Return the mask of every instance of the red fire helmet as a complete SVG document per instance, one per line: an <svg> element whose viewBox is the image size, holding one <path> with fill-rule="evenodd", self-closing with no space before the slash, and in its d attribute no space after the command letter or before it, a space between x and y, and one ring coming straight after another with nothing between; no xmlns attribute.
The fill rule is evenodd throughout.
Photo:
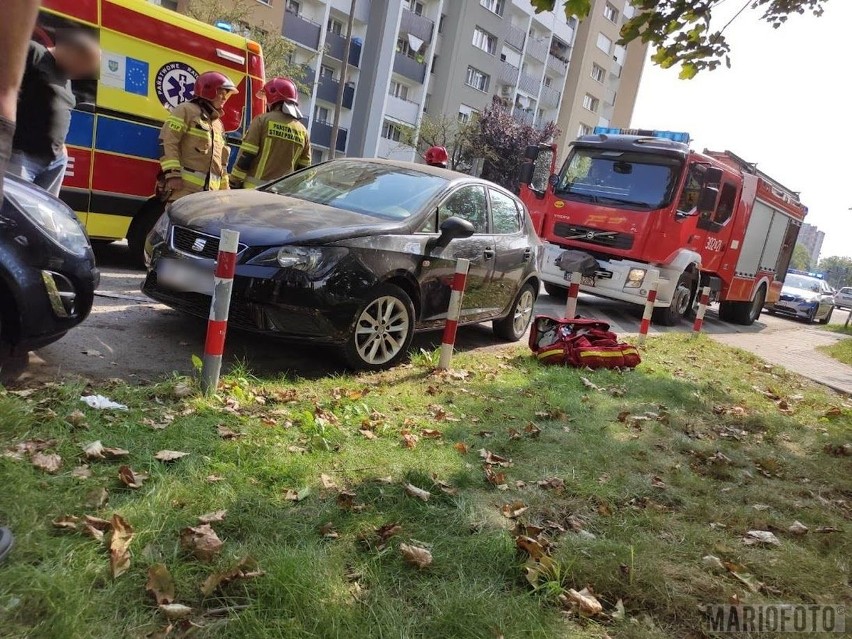
<svg viewBox="0 0 852 639"><path fill-rule="evenodd" d="M263 86L262 93L267 102L270 107L277 104L281 104L281 110L285 113L297 118L302 118L302 114L298 106L298 91L296 85L291 79L284 77L274 77Z"/></svg>
<svg viewBox="0 0 852 639"><path fill-rule="evenodd" d="M449 159L447 149L442 146L433 146L428 149L424 155L424 159L428 165L447 168Z"/></svg>
<svg viewBox="0 0 852 639"><path fill-rule="evenodd" d="M196 98L202 98L208 100L212 100L216 98L219 90L224 89L233 94L237 92L237 87L226 75L213 71L200 74L195 80L194 94Z"/></svg>

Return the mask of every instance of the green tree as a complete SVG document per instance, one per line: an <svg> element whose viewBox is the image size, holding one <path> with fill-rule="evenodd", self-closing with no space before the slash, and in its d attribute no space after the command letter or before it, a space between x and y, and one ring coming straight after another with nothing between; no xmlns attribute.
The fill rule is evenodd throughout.
<svg viewBox="0 0 852 639"><path fill-rule="evenodd" d="M187 14L196 19L209 24L224 22L230 24L235 31L239 30L248 38L260 44L263 50L267 78L275 76L284 76L292 78L302 89L301 81L305 76L305 66L290 62L295 46L282 36L280 25L270 25L252 20L253 13L257 6L256 0L190 0L187 9Z"/></svg>
<svg viewBox="0 0 852 639"><path fill-rule="evenodd" d="M818 270L825 275L826 280L835 288L840 288L846 286L852 286L852 258L843 256L832 256L820 260Z"/></svg>
<svg viewBox="0 0 852 639"><path fill-rule="evenodd" d="M417 149L421 155L431 146L444 146L448 152L450 169L465 172L470 172L475 154L474 149L474 138L477 128L475 117L467 122L462 122L455 118L446 116L434 117L427 114L422 117L419 128L403 131L404 138L402 142Z"/></svg>
<svg viewBox="0 0 852 639"><path fill-rule="evenodd" d="M794 248L793 254L791 259L789 268L797 270L804 270L806 271L810 269L811 256L807 248L803 245L797 243Z"/></svg>
<svg viewBox="0 0 852 639"><path fill-rule="evenodd" d="M633 0L632 4L637 11L634 17L625 22L621 30L621 45L638 39L649 44L655 49L652 60L663 68L669 68L679 64L681 68L680 77L686 79L692 78L700 70L717 68L722 62L729 66L731 48L725 37L724 33L731 23L746 10L760 11L762 20L777 28L783 25L792 14L812 13L820 17L828 0L747 0L729 21L720 27L711 23L715 11L727 0ZM532 0L532 4L540 11L554 10L557 4L563 4L567 16L582 19L588 15L595 0Z"/></svg>

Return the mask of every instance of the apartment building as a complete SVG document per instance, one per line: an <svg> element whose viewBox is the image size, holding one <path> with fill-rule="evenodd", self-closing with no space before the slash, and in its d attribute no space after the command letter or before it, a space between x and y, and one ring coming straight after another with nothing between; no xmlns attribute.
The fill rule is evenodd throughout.
<svg viewBox="0 0 852 639"><path fill-rule="evenodd" d="M626 47L617 43L622 25L634 15L634 9L628 0L594 0L591 14L578 25L564 93L565 99L557 123L566 141L590 133L597 126L626 127L630 125L647 52L647 45L635 40Z"/></svg>
<svg viewBox="0 0 852 639"><path fill-rule="evenodd" d="M819 262L822 247L825 237L825 233L821 231L814 225L804 223L801 227L798 238L797 243L803 245L807 250L810 256L810 263L812 268L816 268Z"/></svg>
<svg viewBox="0 0 852 639"><path fill-rule="evenodd" d="M560 3L556 11L536 13L529 0L356 0L351 42L336 147L339 154L414 160L417 152L409 143L423 116L448 117L466 120L483 111L496 95L512 108L517 120L539 127L557 121L565 139L575 138L580 124L591 127L603 123L628 124L644 60L644 48L626 49L614 45L625 11L626 0L596 0L592 17L580 25L565 16ZM266 30L278 28L296 47L291 60L307 69L301 101L317 162L328 158L336 103L344 68L343 55L351 0L257 0L251 21ZM190 0L151 0L183 12ZM610 41L610 50L605 55L591 33L603 32ZM591 63L606 71L600 80L588 74ZM584 95L594 96L598 103L585 103ZM575 68L584 67L587 78Z"/></svg>

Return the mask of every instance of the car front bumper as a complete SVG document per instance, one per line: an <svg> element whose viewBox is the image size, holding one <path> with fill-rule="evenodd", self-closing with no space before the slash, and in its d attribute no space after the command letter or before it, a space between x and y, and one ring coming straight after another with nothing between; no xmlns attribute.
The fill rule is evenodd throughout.
<svg viewBox="0 0 852 639"><path fill-rule="evenodd" d="M791 301L789 300L780 300L772 304L766 306L768 310L781 314L793 316L799 318L806 319L815 317L819 307L818 302Z"/></svg>

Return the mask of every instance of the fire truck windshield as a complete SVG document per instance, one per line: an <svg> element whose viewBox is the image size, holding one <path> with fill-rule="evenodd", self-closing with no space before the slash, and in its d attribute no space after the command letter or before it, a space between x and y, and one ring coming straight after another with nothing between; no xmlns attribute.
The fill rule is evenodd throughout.
<svg viewBox="0 0 852 639"><path fill-rule="evenodd" d="M646 153L633 153L593 148L575 148L563 167L554 191L558 196L601 204L652 210L664 207L672 200L682 165L678 159Z"/></svg>

